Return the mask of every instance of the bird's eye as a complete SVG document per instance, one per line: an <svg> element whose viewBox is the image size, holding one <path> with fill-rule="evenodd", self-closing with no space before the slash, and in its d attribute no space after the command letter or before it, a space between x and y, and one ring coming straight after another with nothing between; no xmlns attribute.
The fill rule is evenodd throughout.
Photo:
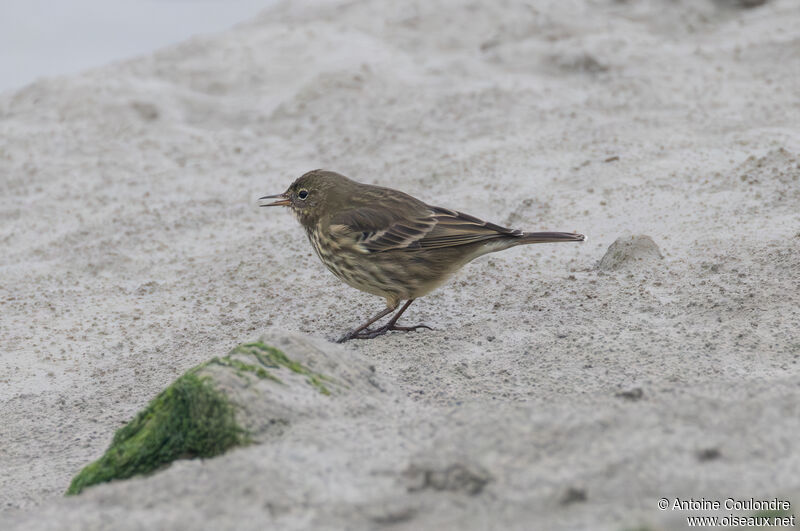
<svg viewBox="0 0 800 531"><path fill-rule="evenodd" d="M308 191L306 190L301 190L298 192L298 196L301 200L305 200L308 196Z"/></svg>

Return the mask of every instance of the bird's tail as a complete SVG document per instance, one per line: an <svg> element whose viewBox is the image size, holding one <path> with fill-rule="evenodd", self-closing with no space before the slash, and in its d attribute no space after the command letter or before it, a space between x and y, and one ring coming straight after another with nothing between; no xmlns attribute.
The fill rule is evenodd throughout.
<svg viewBox="0 0 800 531"><path fill-rule="evenodd" d="M520 238L520 243L524 244L543 243L568 242L581 242L586 241L587 238L582 234L561 232L524 232Z"/></svg>

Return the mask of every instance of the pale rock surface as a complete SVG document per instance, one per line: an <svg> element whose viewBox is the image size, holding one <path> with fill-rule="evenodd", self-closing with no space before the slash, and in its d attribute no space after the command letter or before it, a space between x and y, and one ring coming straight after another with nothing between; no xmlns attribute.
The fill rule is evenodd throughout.
<svg viewBox="0 0 800 531"><path fill-rule="evenodd" d="M649 265L653 265L664 258L658 247L651 237L644 235L633 235L621 237L614 241L600 260L598 264L598 269L607 271L614 270L630 265L634 265L641 268Z"/></svg>

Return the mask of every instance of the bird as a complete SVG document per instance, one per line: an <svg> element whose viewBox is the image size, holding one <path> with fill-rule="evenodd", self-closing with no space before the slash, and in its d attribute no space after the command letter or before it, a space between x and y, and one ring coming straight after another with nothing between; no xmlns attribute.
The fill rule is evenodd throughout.
<svg viewBox="0 0 800 531"><path fill-rule="evenodd" d="M353 339L371 339L393 331L410 331L430 327L424 324L401 326L396 322L415 300L426 295L441 285L465 264L483 255L526 244L560 242L581 242L587 240L583 234L564 232L528 232L503 227L455 210L431 205L403 192L385 187L361 183L332 171L317 169L304 174L293 182L285 192L259 198L259 206L267 207L280 206L288 207L303 227L314 250L321 261L335 276L356 289L385 298L387 307L337 339L338 344ZM399 308L384 326L369 327Z"/></svg>

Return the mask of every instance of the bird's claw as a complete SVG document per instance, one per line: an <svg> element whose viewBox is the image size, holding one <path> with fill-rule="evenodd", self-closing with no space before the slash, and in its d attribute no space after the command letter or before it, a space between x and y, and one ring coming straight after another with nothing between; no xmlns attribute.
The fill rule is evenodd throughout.
<svg viewBox="0 0 800 531"><path fill-rule="evenodd" d="M428 325L422 324L411 326L406 326L388 325L388 324L373 330L365 329L356 332L352 331L345 334L336 341L338 343L343 343L351 339L371 339L385 334L390 331L412 331L420 328L424 328L430 330L434 329Z"/></svg>

